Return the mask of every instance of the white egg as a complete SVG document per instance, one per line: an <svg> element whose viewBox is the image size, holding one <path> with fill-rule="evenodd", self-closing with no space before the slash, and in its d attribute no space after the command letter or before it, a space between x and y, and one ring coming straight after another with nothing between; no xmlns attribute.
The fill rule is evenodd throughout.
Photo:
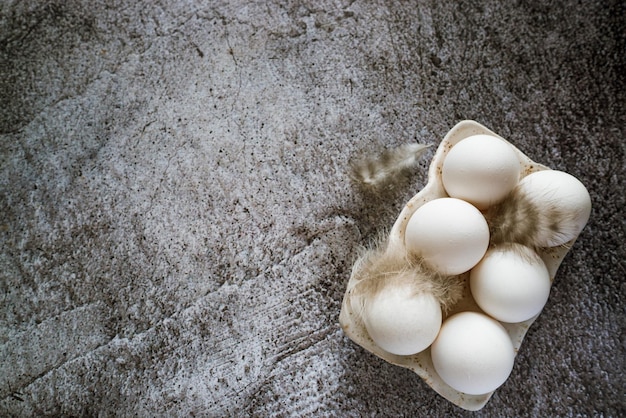
<svg viewBox="0 0 626 418"><path fill-rule="evenodd" d="M511 323L523 322L539 314L548 300L551 284L549 272L543 261L532 249L518 244L500 248L490 249L481 261L470 271L470 288L475 301L483 311L499 321Z"/></svg>
<svg viewBox="0 0 626 418"><path fill-rule="evenodd" d="M542 225L535 239L538 245L544 247L552 247L564 244L577 236L582 230L588 221L591 210L591 201L588 191L580 181L570 174L555 170L544 170L532 173L522 179L518 186L520 192L528 198L537 208L542 217L539 221Z"/></svg>
<svg viewBox="0 0 626 418"><path fill-rule="evenodd" d="M439 303L431 293L423 293L415 294L411 286L404 286L387 286L382 289L366 302L363 315L363 319L368 333L374 342L381 348L390 353L398 355L411 355L422 351L432 344L438 333L442 322L442 313Z"/></svg>
<svg viewBox="0 0 626 418"><path fill-rule="evenodd" d="M444 160L442 171L442 178L445 190L449 196L465 200L471 203L480 209L484 209L493 204L503 199L513 188L518 183L521 169L519 159L512 146L499 138L489 135L480 134L468 137L462 140L452 147Z"/></svg>
<svg viewBox="0 0 626 418"><path fill-rule="evenodd" d="M440 198L428 202L416 210L409 220L406 228L405 243L408 251L419 256L434 269L445 274L454 275L464 273L476 265L486 252L489 242L489 229L485 218L477 208L465 201L453 198Z"/></svg>
<svg viewBox="0 0 626 418"><path fill-rule="evenodd" d="M444 321L438 336L431 347L431 355L434 368L444 382L456 390L473 395L485 394L494 390L503 384L511 373L513 367L515 354L514 347L508 334L501 324L483 314L472 312L463 312L452 316Z"/></svg>

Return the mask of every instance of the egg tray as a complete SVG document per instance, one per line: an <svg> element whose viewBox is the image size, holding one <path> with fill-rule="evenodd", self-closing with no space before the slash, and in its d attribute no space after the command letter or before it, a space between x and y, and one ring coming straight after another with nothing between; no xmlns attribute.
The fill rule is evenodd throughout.
<svg viewBox="0 0 626 418"><path fill-rule="evenodd" d="M475 411L484 407L494 392L478 395L471 395L460 392L447 385L436 373L431 358L430 347L419 353L407 356L395 355L384 351L370 338L358 313L353 310L350 302L351 292L358 280L358 262L352 272L342 304L339 320L341 326L346 335L357 344L379 357L393 364L410 369L416 373L434 390L449 401L466 410ZM431 200L448 197L443 185L442 170L444 159L452 147L460 141L473 135L486 134L500 138L512 147L519 159L521 170L520 179L531 173L549 168L533 161L506 140L477 122L469 120L460 122L448 132L437 149L429 168L427 185L406 204L392 228L388 239L386 252L406 253L405 242L405 230L410 217L420 207ZM577 237L562 246L539 249L538 254L545 263L552 283L558 268ZM459 312L470 311L485 313L478 307L471 294L469 284L469 271L459 276L463 283L463 297L448 312L444 313L443 320ZM527 331L538 315L521 323L500 323L507 331L512 341L516 356Z"/></svg>

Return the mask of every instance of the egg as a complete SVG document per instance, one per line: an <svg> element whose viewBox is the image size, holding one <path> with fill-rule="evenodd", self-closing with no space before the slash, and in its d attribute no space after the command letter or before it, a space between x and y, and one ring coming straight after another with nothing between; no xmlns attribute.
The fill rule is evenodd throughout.
<svg viewBox="0 0 626 418"><path fill-rule="evenodd" d="M542 247L552 247L564 244L576 237L582 230L588 221L591 211L591 201L589 193L583 184L575 177L565 172L554 170L542 170L530 174L522 179L517 187L521 195L525 196L537 209L541 216L538 220L541 226L535 238L538 245Z"/></svg>
<svg viewBox="0 0 626 418"><path fill-rule="evenodd" d="M431 347L431 355L434 369L444 382L457 391L472 395L482 395L495 390L505 382L513 368L515 353L512 342L507 332L501 324L485 315L480 313L468 311L456 314L444 321L438 336Z"/></svg>
<svg viewBox="0 0 626 418"><path fill-rule="evenodd" d="M548 300L551 284L550 276L547 267L540 257L530 248L517 244L513 244L499 248L489 249L483 259L470 271L470 287L473 298L481 309L486 313L499 321L511 323L523 322L539 314Z"/></svg>
<svg viewBox="0 0 626 418"><path fill-rule="evenodd" d="M412 287L395 285L384 287L365 303L363 317L364 324L369 335L378 346L387 352L398 355L411 355L422 351L432 344L438 333L442 322L442 313L439 303L431 293L421 293L415 294Z"/></svg>
<svg viewBox="0 0 626 418"><path fill-rule="evenodd" d="M484 209L501 200L515 187L519 180L521 168L519 159L512 146L499 138L489 135L482 134L471 136L463 139L451 148L444 160L442 170L442 179L445 190L450 197L458 198L473 204L480 209Z"/></svg>
<svg viewBox="0 0 626 418"><path fill-rule="evenodd" d="M428 202L417 209L409 219L405 233L405 244L409 253L419 256L432 268L444 274L453 275L464 273L476 265L486 252L489 242L489 229L485 218L477 208L463 200L452 198L440 198Z"/></svg>

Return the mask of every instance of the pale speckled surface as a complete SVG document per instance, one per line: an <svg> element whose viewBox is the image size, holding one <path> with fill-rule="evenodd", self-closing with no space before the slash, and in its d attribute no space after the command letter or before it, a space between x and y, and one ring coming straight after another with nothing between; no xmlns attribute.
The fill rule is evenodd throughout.
<svg viewBox="0 0 626 418"><path fill-rule="evenodd" d="M494 392L476 395L469 395L455 390L442 381L433 366L430 349L408 356L400 356L389 353L379 347L368 334L360 312L365 301L356 296L354 291L360 280L364 279L363 267L364 261L362 257L354 264L344 297L339 318L340 325L350 339L375 355L389 362L412 370L422 377L427 384L451 402L469 411L475 411L483 408ZM428 170L428 183L406 203L390 231L386 242L385 253L406 254L405 241L408 224L414 213L423 205L436 199L448 196L443 183L442 168L451 149L466 138L478 134L498 136L499 135L474 121L465 120L458 123L443 138L433 157ZM575 241L575 237L565 245L557 247L541 249L538 254L545 263L551 281L554 282L558 268ZM458 277L464 283L462 297L443 315L444 325L446 318L461 312L472 311L483 312L472 296L469 283L469 271ZM506 330L513 344L515 353L519 352L523 339L537 316L518 323L500 323ZM548 168L533 161L509 143L513 148L524 176Z"/></svg>
<svg viewBox="0 0 626 418"><path fill-rule="evenodd" d="M0 415L207 416L243 415L442 416L467 415L431 391L417 375L372 356L345 337L337 324L341 301L357 249L393 223L405 202L425 183L430 150L413 179L380 198L362 195L347 178L347 160L358 154L415 140L436 144L459 119L474 119L503 136L534 160L577 176L591 191L593 206L591 220L561 267L545 311L529 331L510 378L477 416L620 416L625 410L624 240L625 10L620 2L399 2L326 1L320 2L131 2L45 2L7 0L0 4L0 359Z"/></svg>

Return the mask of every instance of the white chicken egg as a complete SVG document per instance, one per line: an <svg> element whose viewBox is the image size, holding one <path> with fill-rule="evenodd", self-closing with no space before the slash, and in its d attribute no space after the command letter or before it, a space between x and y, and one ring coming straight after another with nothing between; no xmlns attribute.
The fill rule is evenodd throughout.
<svg viewBox="0 0 626 418"><path fill-rule="evenodd" d="M513 148L506 142L494 136L481 134L468 137L462 140L452 147L444 160L442 170L442 179L445 189L449 196L467 201L471 203L480 209L485 209L489 206L503 199L512 189L518 183L521 169L519 160Z"/></svg>
<svg viewBox="0 0 626 418"><path fill-rule="evenodd" d="M456 390L473 395L480 395L493 391L504 383L512 371L515 354L514 348L510 338L503 326L493 319L483 314L475 312L463 312L452 316L444 321L438 336L431 347L431 355L434 368L443 381Z"/></svg>
<svg viewBox="0 0 626 418"><path fill-rule="evenodd" d="M390 353L398 355L411 355L422 351L432 344L438 333L442 322L442 312L438 301L431 293L421 293L415 294L412 287L406 286L385 286L365 303L363 318L368 333L374 342L381 348Z"/></svg>
<svg viewBox="0 0 626 418"><path fill-rule="evenodd" d="M564 244L577 236L582 230L588 221L591 211L591 201L589 193L583 184L573 176L565 172L554 170L544 170L532 173L522 179L517 187L521 195L528 199L540 215L537 220L538 230L534 238L537 244L542 247L552 247Z"/></svg>
<svg viewBox="0 0 626 418"><path fill-rule="evenodd" d="M499 321L511 323L523 322L539 314L548 300L551 284L549 272L541 258L530 248L517 244L513 244L498 248L490 249L481 261L470 271L470 288L475 301L483 311Z"/></svg>
<svg viewBox="0 0 626 418"><path fill-rule="evenodd" d="M465 201L453 198L440 198L428 202L416 210L408 221L405 236L405 244L409 252L419 256L434 269L444 274L455 275L463 273L469 270L480 261L487 249L489 242L489 229L485 218L477 208Z"/></svg>

